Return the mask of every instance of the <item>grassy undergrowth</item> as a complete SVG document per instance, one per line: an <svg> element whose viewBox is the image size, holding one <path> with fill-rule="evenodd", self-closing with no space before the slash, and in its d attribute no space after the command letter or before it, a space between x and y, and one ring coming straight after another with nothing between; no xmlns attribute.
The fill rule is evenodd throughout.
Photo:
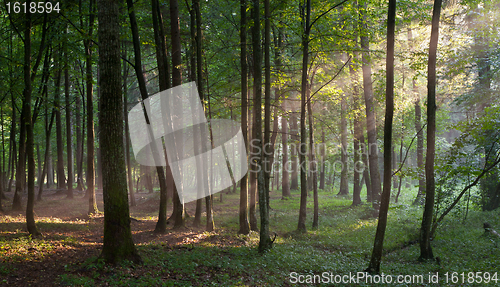
<svg viewBox="0 0 500 287"><path fill-rule="evenodd" d="M90 276L60 276L61 283L80 285L107 284L119 286L149 286L153 285L178 286L289 286L295 281L291 274L298 280L301 274L305 284L310 275L337 274L342 275L363 271L367 266L371 253L377 220L370 217L372 210L368 204L352 208L350 198L336 197L332 191L321 191L319 195L320 201L320 227L303 234L295 232L297 221L299 201L298 193L288 200L282 200L277 192L272 192L271 209L271 230L279 234L272 250L262 255L257 253L258 233L253 231L250 235L237 235L238 223L234 208L221 209L216 215L217 232L207 233L204 240L177 248L154 244L139 245L139 250L145 262L141 270L127 265L114 268L93 264L88 265L86 270L92 270ZM500 212L471 211L466 219L449 216L439 229L436 238L432 243L435 255L440 258L440 264L433 262L422 263L417 260L419 255L418 236L422 209L411 205L413 194L405 193L398 204L392 203L389 212L382 266L382 273L393 275L423 275L424 280L422 284L409 283L391 284L391 286L427 286L429 273L439 272L440 286L446 285L444 274L448 271L450 278L452 272L497 272L500 264L500 251L497 239L484 234L482 226L483 221L499 222ZM312 223L312 198L308 199L308 224ZM225 195L224 201L237 201L237 195ZM350 283L342 285L367 286L362 281L358 284ZM476 285L467 283L467 274L464 285ZM495 286L495 282L491 281L490 285Z"/></svg>
<svg viewBox="0 0 500 287"><path fill-rule="evenodd" d="M311 227L312 221L312 197L308 198L308 221L309 230L305 233L296 233L298 215L299 195L296 191L291 199L281 200L280 192L272 191L271 196L271 231L277 234L273 249L265 254L258 254L257 249L259 234L253 231L248 235L238 235L237 194L224 195L224 203L215 202L216 232L201 234L189 242L173 246L167 242L138 244L138 249L144 261L143 265L135 266L128 264L117 266L108 266L93 256L82 263L65 266L65 271L56 278L56 284L71 286L94 286L99 285L122 286L290 286L300 278L305 285L312 285L313 275L328 276L356 274L367 267L370 258L377 221L372 215L372 210L368 204L350 208L351 201L350 197L339 197L330 189L319 192L320 206L320 227L314 231ZM419 262L418 237L422 208L410 205L414 196L409 190L404 190L398 204L391 202L385 238L381 272L393 276L394 281L398 275L422 275L424 282L414 283L407 282L378 285L398 286L477 286L477 281L468 282L468 272L488 272L494 275L500 265L500 254L499 239L484 233L483 222L490 222L494 228L500 229L500 211L485 212L470 210L465 221L462 214L450 214L438 229L436 236L432 243L434 255L439 257L439 262ZM7 261L32 260L43 260L43 256L28 257L28 250L49 250L55 246L69 247L79 245L69 236L34 239L16 236L16 232L4 232L0 239L0 258ZM84 222L62 223L45 220L39 223L41 229L57 228L67 233L88 230L94 226ZM9 221L5 216L0 223L10 224L9 229L22 228L21 223ZM153 219L156 212L131 214L136 218ZM429 274L439 274L439 284L428 283ZM361 280L356 283L334 284L345 286L372 286ZM0 275L7 275L11 270L9 265L0 265ZM457 284L445 283L447 271L449 279L456 272ZM490 281L489 286L496 286L495 281ZM409 277L403 277L407 280L417 280ZM464 271L464 283L461 275Z"/></svg>

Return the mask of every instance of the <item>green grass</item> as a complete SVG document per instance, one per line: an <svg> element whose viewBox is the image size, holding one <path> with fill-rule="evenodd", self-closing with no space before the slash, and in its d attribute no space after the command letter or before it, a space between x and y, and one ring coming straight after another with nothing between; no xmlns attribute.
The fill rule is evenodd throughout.
<svg viewBox="0 0 500 287"><path fill-rule="evenodd" d="M257 254L258 233L254 232L248 235L237 235L238 221L235 211L222 209L215 213L216 232L203 234L207 236L199 242L176 248L163 244L149 244L137 246L144 261L144 266L125 265L116 267L108 266L90 260L82 266L73 266L68 274L62 274L59 278L59 283L72 286L110 285L115 286L289 286L292 272L303 275L320 275L324 272L343 275L364 270L368 265L373 243L377 220L368 216L371 212L370 206L366 204L351 209L349 197L337 198L332 191L320 191L320 226L316 231L310 228L312 221L312 197L308 198L308 213L307 222L309 230L305 233L296 233L299 200L297 191L293 193L294 197L283 201L277 192L271 193L271 231L278 233L273 249L265 254ZM475 284L445 284L444 272L497 272L500 265L499 239L485 234L481 224L485 221L493 223L499 222L500 211L484 212L471 210L466 221L461 217L448 216L440 227L432 243L434 254L440 258L440 266L435 261L423 263L418 261L419 247L414 241L418 238L422 209L411 205L414 194L405 189L398 204L391 203L388 219L381 270L385 274L396 275L422 275L426 282L429 275L439 271L440 283L432 286L475 286ZM225 195L225 202L237 200L238 194ZM393 284L390 286L412 286L433 285L432 284ZM76 276L74 271L82 268L88 271ZM354 286L368 286L371 284L350 284ZM220 205L216 200L215 206Z"/></svg>

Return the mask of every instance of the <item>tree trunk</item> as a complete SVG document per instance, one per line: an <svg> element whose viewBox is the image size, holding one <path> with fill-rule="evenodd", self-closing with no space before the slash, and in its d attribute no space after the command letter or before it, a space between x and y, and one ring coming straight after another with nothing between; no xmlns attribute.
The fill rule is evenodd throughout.
<svg viewBox="0 0 500 287"><path fill-rule="evenodd" d="M46 112L45 125L46 125L45 130L45 146L46 146L44 158L42 171L41 178L39 183L37 201L41 201L42 199L43 187L44 180L47 173L47 171L49 163L50 151L51 147L50 142L50 137L53 124L55 115L54 108L52 111L50 118L50 122L49 124L48 117L48 108L44 111Z"/></svg>
<svg viewBox="0 0 500 287"><path fill-rule="evenodd" d="M246 14L247 5L246 0L240 0L240 12L241 16L240 21L240 44L241 84L241 100L242 104L241 109L241 123L243 136L247 154L248 152L248 112L248 106L247 99L248 95L247 72L247 55L246 41L247 35L246 27L247 23ZM240 228L238 232L240 234L249 234L250 228L248 218L248 174L247 172L240 181L240 194L239 217L239 224ZM246 158L242 158L244 161Z"/></svg>
<svg viewBox="0 0 500 287"><path fill-rule="evenodd" d="M140 94L143 101L147 99L148 95L146 86L146 82L142 66L141 52L140 45L138 28L133 4L133 0L127 0L127 5L132 33L134 50L134 60L135 58L134 66L139 85ZM165 176L163 168L160 164L156 164L156 168L160 189L160 203L158 220L155 229L155 233L162 233L166 232L167 220L167 189ZM156 22L156 34L158 34L158 14L153 11L158 11L156 5L152 5L154 25ZM160 91L165 90L166 86L164 71L162 71L160 77ZM150 132L151 149L154 152L159 150L156 146L154 138L152 133ZM160 59L157 59L159 66L163 63L162 58L163 56L161 52L157 50L157 57L160 53ZM146 123L150 124L146 111L143 105L143 111L146 119ZM157 47L161 45L159 39L159 35L156 35L155 39ZM156 154L154 158L158 158L162 155ZM153 0L153 4L157 3Z"/></svg>
<svg viewBox="0 0 500 287"><path fill-rule="evenodd" d="M66 189L65 180L66 182L64 167L64 161L63 157L64 149L62 135L62 125L61 108L60 91L61 71L58 71L58 75L56 81L56 92L54 98L54 103L56 110L56 136L57 158L57 166L56 170L57 178L57 189L58 189L57 193L62 193L62 189Z"/></svg>
<svg viewBox="0 0 500 287"><path fill-rule="evenodd" d="M384 131L384 180L383 191L381 197L380 208L378 222L372 254L369 266L367 272L378 274L380 271L380 266L383 248L383 244L387 221L387 216L390 200L391 185L392 169L391 170L392 162L392 129L394 106L394 51L395 29L396 7L396 0L389 0L387 26L387 47L386 70L386 107Z"/></svg>
<svg viewBox="0 0 500 287"><path fill-rule="evenodd" d="M308 84L308 67L309 45L310 23L311 1L307 0L304 9L303 16L305 16L305 23L302 38L302 49L303 53L302 66L301 91L301 109L300 132L300 143L299 160L300 172L301 190L298 225L298 231L302 232L306 232L306 225L307 187L306 154L306 127L305 123L306 109L306 99Z"/></svg>
<svg viewBox="0 0 500 287"><path fill-rule="evenodd" d="M94 116L93 107L93 86L92 63L92 43L89 38L88 40L84 40L86 59L86 79L87 109L87 166L86 177L87 193L89 201L89 207L88 211L89 215L98 213L97 203L95 197L95 179L94 156L94 127L93 114ZM89 12L88 33L91 37L93 33L95 15L94 10L95 0L90 0Z"/></svg>
<svg viewBox="0 0 500 287"><path fill-rule="evenodd" d="M24 189L26 181L26 121L25 110L24 105L21 110L19 127L20 131L19 138L19 155L17 163L16 172L16 181L15 190L12 207L12 210L17 211L22 210L21 199L22 194L24 193Z"/></svg>
<svg viewBox="0 0 500 287"><path fill-rule="evenodd" d="M321 149L321 163L320 178L320 182L319 189L324 190L325 188L325 172L326 162L325 164L326 150L325 134L325 130L323 127L321 130L321 144L322 142Z"/></svg>
<svg viewBox="0 0 500 287"><path fill-rule="evenodd" d="M314 208L312 228L317 229L319 225L319 204L318 200L317 177L317 170L318 172L317 162L315 156L314 131L314 127L312 109L311 99L310 95L311 85L308 88L307 96L308 100L307 103L309 127L309 142L311 159L310 166L311 171L312 175L312 179L314 203Z"/></svg>
<svg viewBox="0 0 500 287"><path fill-rule="evenodd" d="M124 126L125 138L125 155L127 170L127 176L129 193L130 201L130 206L136 206L136 202L134 188L134 184L132 174L132 169L130 155L130 135L128 118L127 113L128 115L128 85L127 81L128 75L128 70L126 66L127 65L124 61L123 74L123 85L124 89L123 93L124 109L123 108L124 116L124 120L125 128ZM128 49L124 48L124 58L127 59L127 50Z"/></svg>
<svg viewBox="0 0 500 287"><path fill-rule="evenodd" d="M423 197L425 193L425 177L424 179L425 174L423 168L424 163L423 156L423 150L424 138L423 131L421 125L421 113L420 100L419 98L414 102L415 108L415 127L417 134L417 165L418 183L419 181L418 187L418 191L417 196L414 201L412 205L419 205L423 204ZM413 82L414 91L417 90L416 86L416 82L414 79Z"/></svg>
<svg viewBox="0 0 500 287"><path fill-rule="evenodd" d="M362 62L363 84L366 112L367 131L368 143L367 150L369 162L369 169L371 188L371 200L375 209L379 209L379 200L381 188L381 182L379 170L378 158L377 135L376 128L375 107L373 101L373 93L371 75L371 65L369 42L369 38L365 35L361 35L360 38L362 54ZM362 10L363 11L360 15L363 29L367 31L368 27L366 11L367 7L366 1Z"/></svg>
<svg viewBox="0 0 500 287"><path fill-rule="evenodd" d="M354 172L354 176L353 181L354 181L353 188L353 201L352 206L360 205L362 203L360 194L361 190L362 183L360 181L360 175L362 171L359 170L359 162L361 162L360 157L360 148L359 146L361 141L362 131L360 125L360 117L356 114L353 122L354 136L354 164L353 168ZM355 101L358 102L358 96L356 91L354 97ZM357 102L355 105L357 110L359 108L359 104Z"/></svg>
<svg viewBox="0 0 500 287"><path fill-rule="evenodd" d="M292 145L290 149L291 151L291 180L290 189L293 190L297 190L299 189L298 182L298 158L297 154L298 148L297 150L298 136L298 129L297 116L296 112L292 109L290 117L291 121L290 134L290 138L292 141Z"/></svg>
<svg viewBox="0 0 500 287"><path fill-rule="evenodd" d="M428 82L427 117L428 121L427 130L427 148L425 168L426 181L425 198L425 204L422 221L420 237L420 255L419 260L426 260L434 258L430 242L431 240L431 231L434 207L435 188L434 169L435 147L436 117L436 72L437 50L439 34L439 23L442 0L435 0L434 3L432 20L431 37L429 50L428 69Z"/></svg>
<svg viewBox="0 0 500 287"><path fill-rule="evenodd" d="M288 124L287 119L285 115L281 116L282 136L282 191L282 199L286 198L291 197L290 188L289 178L290 178L289 174L289 170L288 147ZM286 112L286 99L283 102L284 111Z"/></svg>
<svg viewBox="0 0 500 287"><path fill-rule="evenodd" d="M23 68L24 72L24 81L25 85L23 93L23 111L22 113L24 118L22 121L26 126L27 137L26 148L26 153L28 161L28 197L26 211L26 217L27 229L31 236L34 237L41 235L36 226L34 216L34 210L35 190L34 192L35 184L35 170L34 147L34 132L33 121L31 115L32 80L31 77L31 28L32 24L31 19L31 13L27 12L25 16L24 45L24 64ZM27 6L32 2L28 1Z"/></svg>
<svg viewBox="0 0 500 287"><path fill-rule="evenodd" d="M120 42L118 37L120 28L119 15L119 1L112 1L100 0L98 4L99 16L98 36L100 45L99 61L101 94L100 99L99 126L101 134L99 138L101 147L104 209L104 235L102 252L100 256L108 263L115 264L125 260L130 260L137 263L142 262L133 243L131 232L127 190L127 182L123 142L123 108L121 82Z"/></svg>
<svg viewBox="0 0 500 287"><path fill-rule="evenodd" d="M80 97L76 95L75 106L76 110L75 111L76 117L75 115L76 127L76 160L77 186L76 190L82 191L84 190L83 181L83 139L84 137L82 131L82 124L81 109L82 105Z"/></svg>
<svg viewBox="0 0 500 287"><path fill-rule="evenodd" d="M64 72L65 76L65 96L66 116L65 114L66 120L66 136L67 158L67 169L68 173L67 188L67 198L73 199L73 166L72 143L72 136L71 115L70 94L69 89L70 85L69 74L69 69L66 63ZM68 61L67 51L65 51L66 61Z"/></svg>
<svg viewBox="0 0 500 287"><path fill-rule="evenodd" d="M272 241L269 236L269 182L272 164L273 149L271 139L271 128L270 124L271 118L271 83L270 74L271 70L270 61L270 8L269 0L264 1L265 18L264 45L265 86L265 103L264 108L265 112L264 119L264 141L261 147L264 147L261 158L265 163L260 165L263 169L259 174L258 180L259 206L261 225L259 247L259 252L262 253L272 248ZM256 49L256 45L260 47L260 23L259 0L255 0L253 10L254 27L252 32L255 55L256 62L254 68L259 70L255 70L255 74L260 73L261 61L260 49ZM271 146L271 151L266 151L266 146ZM260 85L256 87L260 92ZM263 184L260 182L263 180Z"/></svg>
<svg viewBox="0 0 500 287"><path fill-rule="evenodd" d="M170 0L170 11L172 50L172 86L174 87L178 86L182 84L182 78L181 67L182 63L180 31L179 20L179 15L178 0ZM174 190L174 206L175 214L173 214L175 223L173 228L180 228L185 226L185 215L184 206L181 202L178 195L176 187Z"/></svg>
<svg viewBox="0 0 500 287"><path fill-rule="evenodd" d="M338 195L349 195L348 182L348 170L347 166L348 162L347 145L347 105L345 97L348 95L344 94L341 100L341 122L340 126L341 134L341 158L342 166L340 182L340 187Z"/></svg>

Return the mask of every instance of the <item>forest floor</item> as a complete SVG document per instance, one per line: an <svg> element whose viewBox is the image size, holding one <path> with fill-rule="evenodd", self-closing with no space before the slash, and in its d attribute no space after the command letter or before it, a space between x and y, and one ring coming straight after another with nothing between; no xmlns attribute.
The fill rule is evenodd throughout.
<svg viewBox="0 0 500 287"><path fill-rule="evenodd" d="M223 203L215 196L214 208L215 232L206 232L203 227L197 228L192 227L195 203L187 204L188 217L186 229L174 230L170 224L167 233L160 235L154 234L159 198L158 192L137 194L137 206L130 208L133 239L144 262L141 266L128 263L117 266L108 266L98 259L102 246L103 214L87 217L88 201L83 194L75 194L75 199L66 199L65 195L47 191L42 202L37 202L35 209L37 225L44 237L32 238L27 234L24 213L10 211L11 194L7 194L9 200L3 200L3 209L8 211L0 217L0 285L5 286L216 286L289 286L301 283L312 286L316 283L338 283L341 276L357 275L367 267L371 252L377 222L368 204L352 208L350 197L340 197L330 188L320 192L320 226L316 231L310 228L312 220L312 196L308 201L308 233L296 233L296 228L300 194L296 190L290 199L282 200L279 192L271 191L271 231L278 234L273 249L262 255L257 252L258 232L252 232L248 235L238 235L238 194L223 194ZM482 286L486 280L485 271L489 274L489 285L495 286L500 257L499 239L485 233L481 225L487 220L495 229L500 229L500 212L468 211L467 218L460 208L445 220L432 244L439 262L418 262L419 248L417 242L422 209L411 205L414 192L404 189L399 203L391 203L381 271L392 279L390 286L477 286L477 279L470 281L469 272L481 272ZM372 286L367 278L355 281L346 276L342 286ZM102 210L102 193L97 192L98 210ZM431 277L436 275L440 283L431 285Z"/></svg>

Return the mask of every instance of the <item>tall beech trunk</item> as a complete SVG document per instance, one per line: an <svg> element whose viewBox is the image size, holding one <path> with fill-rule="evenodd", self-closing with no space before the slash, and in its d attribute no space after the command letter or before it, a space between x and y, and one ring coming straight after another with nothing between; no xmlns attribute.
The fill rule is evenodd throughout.
<svg viewBox="0 0 500 287"><path fill-rule="evenodd" d="M181 67L182 63L180 31L179 20L179 15L178 0L170 0L170 21L172 48L172 86L174 87L178 86L182 84L182 78ZM175 223L173 228L180 228L185 226L185 213L184 206L181 202L176 188L174 188L174 212L173 214Z"/></svg>
<svg viewBox="0 0 500 287"><path fill-rule="evenodd" d="M298 138L298 130L297 113L292 110L290 117L291 124L290 129L290 138L293 144L290 149L291 151L291 171L290 190L299 190L298 179L298 157L297 153L298 149L297 150Z"/></svg>
<svg viewBox="0 0 500 287"><path fill-rule="evenodd" d="M429 50L428 69L428 80L427 117L428 121L427 130L427 147L425 169L426 180L425 199L425 204L422 221L420 236L420 253L419 260L426 260L434 258L431 246L431 231L434 207L435 189L434 167L435 151L436 116L436 72L437 50L439 35L439 25L442 0L435 0L433 8L431 35Z"/></svg>
<svg viewBox="0 0 500 287"><path fill-rule="evenodd" d="M281 116L282 138L282 199L286 198L291 197L290 189L289 174L289 169L288 146L288 124L287 119L285 115ZM283 104L284 110L286 113L286 105L284 99Z"/></svg>
<svg viewBox="0 0 500 287"><path fill-rule="evenodd" d="M123 85L124 89L123 94L123 107L124 119L125 145L124 143L125 149L125 155L127 170L127 176L128 186L130 201L130 206L136 206L136 202L134 188L134 184L132 174L132 169L130 155L130 135L128 117L127 115L128 111L128 73L127 64L123 62ZM124 52L124 58L127 59L127 50L125 46L123 50Z"/></svg>
<svg viewBox="0 0 500 287"><path fill-rule="evenodd" d="M321 130L321 143L322 143L320 152L321 154L321 159L320 163L321 167L320 174L320 178L319 189L324 190L325 188L325 175L326 161L325 163L326 152L325 143L326 145L325 138L325 130L323 127Z"/></svg>
<svg viewBox="0 0 500 287"><path fill-rule="evenodd" d="M247 72L248 68L247 63L247 51L246 44L247 34L246 27L247 23L246 14L247 5L246 0L240 0L240 54L241 76L241 100L242 104L241 109L241 123L243 136L247 154L248 152L248 109L248 105L247 101L248 93ZM247 172L240 181L240 194L239 217L239 234L249 234L250 229L248 217L248 174Z"/></svg>
<svg viewBox="0 0 500 287"><path fill-rule="evenodd" d="M424 138L423 131L421 125L421 111L420 100L421 99L417 98L414 103L415 109L415 129L417 133L417 162L418 184L418 191L417 196L414 201L412 205L419 205L423 204L423 199L425 192L425 175L423 167L424 167L423 150ZM413 87L415 92L417 89L416 84L416 80L413 80Z"/></svg>
<svg viewBox="0 0 500 287"><path fill-rule="evenodd" d="M50 137L53 124L55 115L54 109L53 109L50 117L50 121L49 123L48 116L48 108L44 111L46 112L45 119L45 145L46 147L44 156L42 172L41 177L39 181L37 201L41 201L42 199L43 190L44 186L44 180L47 173L48 165L49 164L50 150L51 145L50 144Z"/></svg>
<svg viewBox="0 0 500 287"><path fill-rule="evenodd" d="M145 75L142 69L142 62L138 28L133 4L133 0L127 0L127 5L132 33L134 52L134 66L139 85L140 94L143 101L148 98ZM162 165L156 164L156 168L160 189L160 202L158 219L154 233L162 233L166 232L167 220L167 188L164 170ZM160 90L166 89L165 76L162 71L160 77ZM151 150L158 151L152 134L150 134ZM147 124L150 124L144 104L143 106L143 110ZM154 22L157 24L158 19L158 14L153 13ZM158 158L162 155L155 155L155 158ZM157 10L155 6L152 10ZM156 43L157 47L161 43ZM152 0L154 5L155 1L156 0ZM162 63L161 59L158 61Z"/></svg>
<svg viewBox="0 0 500 287"><path fill-rule="evenodd" d="M84 188L83 183L83 141L84 137L82 131L82 120L81 111L82 105L80 96L76 96L75 104L76 138L77 143L76 144L76 166L77 186L76 190L83 191Z"/></svg>
<svg viewBox="0 0 500 287"><path fill-rule="evenodd" d="M87 167L86 176L87 194L89 202L88 214L96 214L98 211L95 195L95 185L94 144L94 127L93 114L94 116L93 107L94 104L93 99L93 86L92 63L92 43L89 38L88 40L84 40L86 67L86 81L87 127ZM91 36L93 32L95 16L94 10L95 0L90 0L89 10L88 33Z"/></svg>
<svg viewBox="0 0 500 287"><path fill-rule="evenodd" d="M17 211L22 211L21 198L25 188L26 180L26 129L27 127L26 122L26 118L24 104L25 99L23 99L23 105L21 109L19 129L20 130L19 137L19 155L16 168L16 183L15 190L12 207L12 210Z"/></svg>
<svg viewBox="0 0 500 287"><path fill-rule="evenodd" d="M366 112L366 120L368 144L366 152L368 153L369 169L371 188L371 194L370 199L373 203L374 208L378 209L379 205L381 186L381 180L379 170L378 156L377 137L375 111L371 74L371 64L369 42L369 37L365 34L360 34L360 40L362 55L363 86ZM366 14L367 4L365 0L360 16L364 32L368 30L367 16Z"/></svg>
<svg viewBox="0 0 500 287"><path fill-rule="evenodd" d="M319 207L318 194L317 177L318 171L317 162L315 156L316 154L314 142L314 127L312 110L312 106L310 96L310 92L311 88L309 85L307 95L308 100L307 103L308 114L309 130L309 140L310 152L311 158L310 167L312 174L313 196L314 204L313 219L312 228L317 229L319 225Z"/></svg>
<svg viewBox="0 0 500 287"><path fill-rule="evenodd" d="M56 81L56 90L54 98L54 104L56 111L56 137L57 159L57 166L56 170L57 180L57 189L58 189L57 193L62 193L62 190L66 188L65 180L66 182L64 167L64 160L63 156L64 150L62 135L62 121L61 110L62 110L61 103L60 90L61 72L59 69L58 74ZM58 59L60 60L63 58L61 57ZM61 69L60 65L58 68Z"/></svg>
<svg viewBox="0 0 500 287"><path fill-rule="evenodd" d="M340 187L338 195L345 195L349 194L348 185L348 175L347 160L348 158L347 151L347 103L345 98L347 95L343 94L341 101L341 119L340 123L341 137L341 158L342 166L340 182Z"/></svg>
<svg viewBox="0 0 500 287"><path fill-rule="evenodd" d="M99 127L101 134L99 138L101 147L104 211L104 228L103 247L100 257L108 263L115 264L127 260L138 263L142 261L138 254L132 239L128 201L126 171L123 141L123 105L121 73L120 45L119 34L120 27L119 14L119 2L112 0L99 0L98 5L99 16L98 35L100 45L99 62L100 76L99 80L101 92L100 98Z"/></svg>
<svg viewBox="0 0 500 287"><path fill-rule="evenodd" d="M386 70L386 107L384 131L384 183L381 198L378 222L370 264L366 271L370 273L378 274L380 271L380 266L383 248L383 244L387 221L387 216L390 200L392 169L391 170L392 162L392 130L394 107L394 52L396 5L396 0L389 0L387 26L387 47Z"/></svg>
<svg viewBox="0 0 500 287"><path fill-rule="evenodd" d="M35 190L34 192L35 184L35 170L34 147L34 130L33 121L31 115L32 80L31 77L31 34L32 30L31 13L27 12L25 16L24 43L24 63L23 67L24 77L24 83L22 112L23 116L22 122L26 127L27 138L26 147L26 151L28 167L28 179L27 183L28 187L28 197L26 211L26 217L27 229L32 238L41 235L36 226L34 216L34 210ZM28 1L27 6L32 2Z"/></svg>
<svg viewBox="0 0 500 287"><path fill-rule="evenodd" d="M71 199L73 198L73 165L72 142L72 136L71 113L70 95L69 86L70 88L69 69L67 63L64 71L65 77L65 96L66 116L65 114L66 120L66 137L67 159L67 170L68 174L67 187L67 197ZM65 54L67 61L68 59L67 52L66 50Z"/></svg>
<svg viewBox="0 0 500 287"><path fill-rule="evenodd" d="M166 90L171 88L168 66L168 59L166 47L166 41L163 26L163 21L162 14L160 10L160 5L158 0L151 0L152 8L153 26L155 42L159 79L159 87L160 91ZM168 190L167 180L173 180L173 176L170 174L166 175L162 166L158 166L156 167L160 189L160 197L159 214L157 224L155 228L155 233L162 233L166 232L167 218L167 212ZM133 4L129 4L129 15L131 19L131 23L135 23L135 27L132 27L134 38L134 48L136 61L136 65L138 64L137 59L141 60L139 39L137 25L133 8ZM168 163L166 156L164 161ZM142 79L145 76L141 73ZM167 173L171 170L168 168ZM139 42L136 45L135 41ZM143 100L145 99L143 95Z"/></svg>
<svg viewBox="0 0 500 287"><path fill-rule="evenodd" d="M264 169L260 171L258 178L259 207L261 224L259 245L258 250L262 253L272 248L272 241L269 236L269 182L272 163L273 149L271 141L271 128L270 124L271 118L271 79L270 74L271 70L270 61L270 5L269 0L264 0L265 19L264 42L264 55L265 77L265 103L264 108L265 112L264 119L264 141L261 145L261 147L271 146L271 151L263 150L261 158L265 163L259 166ZM260 47L260 21L259 0L254 0L253 14L254 24L252 32L254 48L254 54L256 61L255 66L254 75L261 73L260 68L260 49L255 49ZM257 92L261 91L260 85L257 85L258 81L256 81ZM258 133L256 133L256 138L260 138ZM262 185L261 180L264 181Z"/></svg>
<svg viewBox="0 0 500 287"><path fill-rule="evenodd" d="M298 223L298 231L302 232L306 232L306 228L307 184L306 157L306 127L305 122L306 118L306 102L308 83L308 67L309 45L310 23L311 5L311 1L307 0L304 9L303 15L305 18L304 29L302 37L302 53L303 51L302 66L301 91L301 108L300 131L300 144L299 155L300 177L300 189L301 193L300 198L299 216Z"/></svg>
<svg viewBox="0 0 500 287"><path fill-rule="evenodd" d="M360 143L361 159L363 163L364 168L363 171L363 177L365 181L367 197L368 202L372 201L372 188L369 171L369 163L366 145L366 141L365 140L363 126L364 126L360 121ZM362 184L361 182L360 187L361 189Z"/></svg>

